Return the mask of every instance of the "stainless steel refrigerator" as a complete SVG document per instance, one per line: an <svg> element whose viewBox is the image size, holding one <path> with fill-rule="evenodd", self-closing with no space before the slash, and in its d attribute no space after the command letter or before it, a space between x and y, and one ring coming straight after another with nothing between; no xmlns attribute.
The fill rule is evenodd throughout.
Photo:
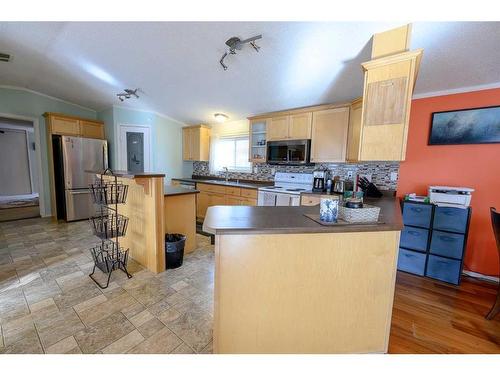
<svg viewBox="0 0 500 375"><path fill-rule="evenodd" d="M57 218L72 221L84 219L91 217L96 211L96 206L94 205L90 195L89 186L95 179L95 174L89 173L84 171L99 171L108 168L108 149L106 140L67 136L61 136L53 135L54 170L57 213Z"/></svg>

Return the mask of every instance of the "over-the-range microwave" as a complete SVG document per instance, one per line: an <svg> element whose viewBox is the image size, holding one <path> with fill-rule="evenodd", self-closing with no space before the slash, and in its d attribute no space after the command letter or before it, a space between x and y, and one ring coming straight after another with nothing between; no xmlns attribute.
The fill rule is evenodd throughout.
<svg viewBox="0 0 500 375"><path fill-rule="evenodd" d="M311 141L306 139L306 140L273 141L267 142L267 161L269 164L290 165L303 165L310 164L310 151Z"/></svg>

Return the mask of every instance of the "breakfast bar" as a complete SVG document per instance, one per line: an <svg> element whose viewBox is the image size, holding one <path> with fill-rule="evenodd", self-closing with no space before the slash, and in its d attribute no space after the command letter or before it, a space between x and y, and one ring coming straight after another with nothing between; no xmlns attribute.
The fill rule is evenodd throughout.
<svg viewBox="0 0 500 375"><path fill-rule="evenodd" d="M384 198L366 202L381 208L380 220L374 224L344 224L323 226L303 215L316 213L319 207L276 207L216 206L208 208L203 230L215 234L215 272L214 353L387 353L392 310L400 232L402 224L399 202L393 198Z"/></svg>

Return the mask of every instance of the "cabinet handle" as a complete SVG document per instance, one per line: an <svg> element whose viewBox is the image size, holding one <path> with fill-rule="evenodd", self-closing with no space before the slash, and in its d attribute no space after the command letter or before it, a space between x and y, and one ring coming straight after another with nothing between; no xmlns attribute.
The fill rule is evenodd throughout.
<svg viewBox="0 0 500 375"><path fill-rule="evenodd" d="M414 257L415 257L415 255L407 253L405 253L404 256L409 258Z"/></svg>
<svg viewBox="0 0 500 375"><path fill-rule="evenodd" d="M442 236L439 236L441 240L445 241L446 242L454 242L455 240L454 238L449 236L444 235L440 235Z"/></svg>
<svg viewBox="0 0 500 375"><path fill-rule="evenodd" d="M422 208L416 207L411 207L410 209L415 212L421 212L422 210Z"/></svg>
<svg viewBox="0 0 500 375"><path fill-rule="evenodd" d="M420 232L414 231L410 231L412 230L408 231L408 235L409 234L416 236L420 236Z"/></svg>
<svg viewBox="0 0 500 375"><path fill-rule="evenodd" d="M438 262L437 260L437 263L445 265L448 265L448 262L439 260Z"/></svg>

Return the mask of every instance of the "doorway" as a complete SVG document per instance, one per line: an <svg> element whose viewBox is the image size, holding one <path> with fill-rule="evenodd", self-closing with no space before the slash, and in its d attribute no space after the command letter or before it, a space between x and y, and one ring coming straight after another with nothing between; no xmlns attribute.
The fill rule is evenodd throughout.
<svg viewBox="0 0 500 375"><path fill-rule="evenodd" d="M40 195L40 172L38 156L40 144L36 141L34 121L16 118L0 117L0 175L2 179L0 186L0 221L5 221L29 218L39 217L41 212Z"/></svg>
<svg viewBox="0 0 500 375"><path fill-rule="evenodd" d="M120 125L119 140L119 169L126 170L135 173L139 173L151 170L151 158L150 135L150 126L134 125Z"/></svg>

